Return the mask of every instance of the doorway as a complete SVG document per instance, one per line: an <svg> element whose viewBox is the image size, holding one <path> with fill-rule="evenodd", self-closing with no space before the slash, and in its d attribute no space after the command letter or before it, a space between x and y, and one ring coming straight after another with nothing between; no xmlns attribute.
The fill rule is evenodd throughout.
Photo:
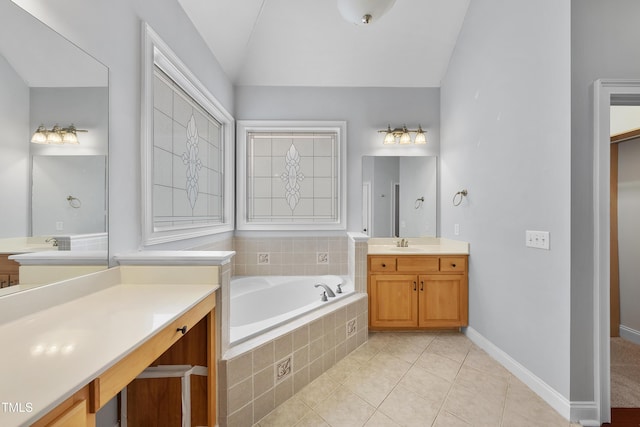
<svg viewBox="0 0 640 427"><path fill-rule="evenodd" d="M640 80L609 80L599 79L594 84L594 194L594 325L594 336L595 398L597 416L601 424L611 420L611 388L610 317L610 273L611 269L610 234L611 221L610 212L610 169L611 165L610 108L617 105L640 105Z"/></svg>
<svg viewBox="0 0 640 427"><path fill-rule="evenodd" d="M637 279L640 275L640 267L637 263L639 248L640 226L637 219L640 215L640 167L640 107L612 107L611 121L611 171L610 175L611 201L610 259L611 263L610 286L610 341L611 361L610 365L611 391L611 408L640 408L640 311L636 303L640 298L640 290Z"/></svg>

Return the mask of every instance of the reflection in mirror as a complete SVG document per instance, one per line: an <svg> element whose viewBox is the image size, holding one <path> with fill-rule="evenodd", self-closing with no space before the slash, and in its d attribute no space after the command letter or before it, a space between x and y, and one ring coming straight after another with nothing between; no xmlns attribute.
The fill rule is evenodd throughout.
<svg viewBox="0 0 640 427"><path fill-rule="evenodd" d="M362 231L372 237L413 237L436 236L437 226L437 158L429 156L363 156L363 227Z"/></svg>
<svg viewBox="0 0 640 427"><path fill-rule="evenodd" d="M7 258L12 255L34 252L75 249L71 246L53 245L57 240L80 241L80 236L91 232L93 249L104 249L106 258L107 237L106 220L106 158L108 151L108 69L93 58L12 2L3 0L0 4L0 126L2 133L0 140L0 199L3 207L0 216L0 286L4 287L20 283L16 264ZM49 130L55 126L88 130L77 134L79 144L36 144L31 142L34 133L40 125ZM79 250L87 246L78 245Z"/></svg>

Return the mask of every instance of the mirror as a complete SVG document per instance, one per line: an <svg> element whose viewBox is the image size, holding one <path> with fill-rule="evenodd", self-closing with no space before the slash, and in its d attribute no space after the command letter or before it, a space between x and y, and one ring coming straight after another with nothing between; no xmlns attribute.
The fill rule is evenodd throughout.
<svg viewBox="0 0 640 427"><path fill-rule="evenodd" d="M107 244L107 179L106 166L108 150L108 70L105 66L12 2L4 1L0 3L0 78L0 166L2 211L0 225L0 277L8 264L7 255L47 250L76 249L71 245L54 247L50 238L59 236L72 242L81 242L82 236L90 234L93 246L89 247L78 244L77 249L98 249L105 250L105 261ZM31 142L33 133L41 124L49 131L56 125L71 131L73 125L77 130L78 144L59 143L39 144Z"/></svg>
<svg viewBox="0 0 640 427"><path fill-rule="evenodd" d="M437 236L437 158L432 156L363 156L362 170L363 194L363 228L362 232L372 237L412 237Z"/></svg>

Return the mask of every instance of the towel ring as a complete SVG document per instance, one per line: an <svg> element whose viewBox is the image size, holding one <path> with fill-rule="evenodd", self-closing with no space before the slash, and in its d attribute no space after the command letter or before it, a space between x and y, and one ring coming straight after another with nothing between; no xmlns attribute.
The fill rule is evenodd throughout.
<svg viewBox="0 0 640 427"><path fill-rule="evenodd" d="M66 199L71 207L77 209L81 207L81 203L80 199L77 198L70 195L66 198Z"/></svg>
<svg viewBox="0 0 640 427"><path fill-rule="evenodd" d="M452 201L454 206L459 206L461 203L463 199L463 197L467 196L468 192L466 189L462 189L464 190L459 191L456 193L455 194Z"/></svg>
<svg viewBox="0 0 640 427"><path fill-rule="evenodd" d="M421 208L423 203L424 203L424 195L423 197L416 199L414 206L414 207L416 210Z"/></svg>

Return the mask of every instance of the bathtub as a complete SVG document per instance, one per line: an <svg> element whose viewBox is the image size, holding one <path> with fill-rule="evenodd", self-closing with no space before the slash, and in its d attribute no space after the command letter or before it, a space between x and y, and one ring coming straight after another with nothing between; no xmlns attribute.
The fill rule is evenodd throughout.
<svg viewBox="0 0 640 427"><path fill-rule="evenodd" d="M322 276L265 276L235 277L231 279L230 294L231 301L230 316L230 341L231 345L240 343L293 320L354 294L354 287L352 281L347 277L331 275ZM343 291L325 302L320 299L325 288L313 286L318 283L327 284L335 293L339 282Z"/></svg>

